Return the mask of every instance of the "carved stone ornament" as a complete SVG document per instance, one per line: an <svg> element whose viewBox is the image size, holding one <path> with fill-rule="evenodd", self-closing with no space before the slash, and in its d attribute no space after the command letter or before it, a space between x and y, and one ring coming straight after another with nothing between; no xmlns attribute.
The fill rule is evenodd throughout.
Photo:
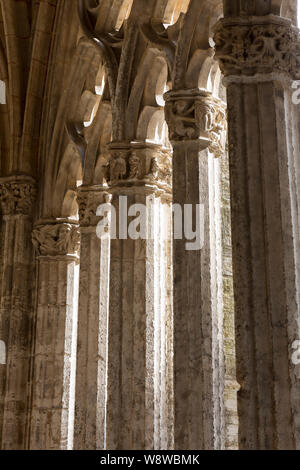
<svg viewBox="0 0 300 470"><path fill-rule="evenodd" d="M214 109L214 118L212 122L211 128L208 130L209 134L210 144L208 148L211 153L213 153L216 158L218 158L224 155L226 146L227 138L227 112L225 106L222 102L218 104L215 104Z"/></svg>
<svg viewBox="0 0 300 470"><path fill-rule="evenodd" d="M87 187L80 187L78 191L77 199L79 210L79 218L81 227L93 227L97 225L100 219L96 214L97 209L99 205L110 202L112 197L107 191L107 186L106 188L95 186Z"/></svg>
<svg viewBox="0 0 300 470"><path fill-rule="evenodd" d="M258 73L263 73L278 72L288 74L294 79L300 78L300 49L299 32L297 28L292 25L290 20L271 15L261 17L237 18L228 18L220 20L216 27L214 37L216 52L216 57L219 61L220 67L225 76L236 75L254 75Z"/></svg>
<svg viewBox="0 0 300 470"><path fill-rule="evenodd" d="M110 154L108 167L109 175L109 181L111 185L121 180L126 179L128 171L128 164L127 164L130 154L129 149L125 148L110 148Z"/></svg>
<svg viewBox="0 0 300 470"><path fill-rule="evenodd" d="M0 180L0 198L1 210L3 215L15 215L19 214L26 215L31 215L33 205L36 198L37 191L35 183L30 177L22 179L12 179L8 178Z"/></svg>
<svg viewBox="0 0 300 470"><path fill-rule="evenodd" d="M169 128L171 142L194 141L200 140L203 148L209 148L217 157L223 154L225 150L227 124L225 106L221 101L216 99L208 92L196 89L197 90L185 90L173 92L168 92L165 94L166 104L165 110L167 123Z"/></svg>
<svg viewBox="0 0 300 470"><path fill-rule="evenodd" d="M130 169L129 180L139 182L143 182L146 184L155 184L160 186L171 187L172 179L172 160L170 151L163 149L158 146L146 146L136 147L133 145L131 152L131 156L129 160L129 165Z"/></svg>
<svg viewBox="0 0 300 470"><path fill-rule="evenodd" d="M57 256L76 255L79 250L80 236L78 226L67 222L62 223L39 225L32 231L32 238L33 244L37 252L41 256Z"/></svg>
<svg viewBox="0 0 300 470"><path fill-rule="evenodd" d="M130 148L118 148L109 146L110 151L109 170L110 178L109 185L113 187L121 184L127 186L149 184L158 185L167 189L171 186L172 174L172 164L170 151L164 149L160 146L152 144L148 144L137 142L132 142Z"/></svg>

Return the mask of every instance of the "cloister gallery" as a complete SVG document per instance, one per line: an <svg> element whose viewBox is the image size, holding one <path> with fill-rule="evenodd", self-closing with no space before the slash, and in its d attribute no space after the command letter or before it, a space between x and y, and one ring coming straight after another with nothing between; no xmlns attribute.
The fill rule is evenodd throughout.
<svg viewBox="0 0 300 470"><path fill-rule="evenodd" d="M297 0L0 0L0 449L130 449L205 449L300 449L300 36L297 24Z"/></svg>

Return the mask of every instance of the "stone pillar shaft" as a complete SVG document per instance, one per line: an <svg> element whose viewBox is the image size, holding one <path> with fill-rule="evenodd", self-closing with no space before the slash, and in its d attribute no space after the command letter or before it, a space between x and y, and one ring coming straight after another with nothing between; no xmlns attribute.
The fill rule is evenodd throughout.
<svg viewBox="0 0 300 470"><path fill-rule="evenodd" d="M111 240L110 286L108 356L107 434L107 449L162 449L171 448L173 444L172 417L172 358L171 273L169 267L171 260L170 242L171 232L170 186L171 171L170 158L158 148L144 145L124 150L115 145L111 147L111 191L113 195L112 203L116 210L117 218L121 213L120 196L124 199L129 210L133 204L140 204L147 210L139 228L144 234L134 240L130 232L124 240L119 233L120 224L117 224L117 238ZM116 173L116 161L119 165L121 157L126 168L122 179ZM127 223L127 210L124 212ZM132 222L132 216L128 220Z"/></svg>
<svg viewBox="0 0 300 470"><path fill-rule="evenodd" d="M291 87L290 76L296 76L299 65L295 53L299 48L298 31L286 20L271 15L263 17L239 18L226 18L219 23L215 37L217 53L227 86L229 135L234 289L236 310L237 378L241 388L238 393L239 431L240 448L245 449L299 449L300 390L299 369L292 361L292 343L299 338L299 284L296 267L299 263L299 224L294 203L297 198L293 187L295 159L293 145L293 131L290 127L291 117Z"/></svg>
<svg viewBox="0 0 300 470"><path fill-rule="evenodd" d="M76 253L78 249L79 235L76 223L55 220L47 222L43 221L36 226L33 232L33 242L36 248L38 256L38 289L35 332L34 360L31 414L30 441L30 449L68 450L72 447L73 434L75 354L77 319L78 274L78 257Z"/></svg>
<svg viewBox="0 0 300 470"><path fill-rule="evenodd" d="M4 221L3 226L3 260L1 286L0 325L0 338L4 351L4 359L0 365L0 445L2 449L25 449L27 445L27 437L28 423L27 416L30 393L29 379L30 375L31 345L33 322L33 282L34 262L33 251L31 241L33 203L35 199L35 183L31 178L19 176L0 180L0 201Z"/></svg>
<svg viewBox="0 0 300 470"><path fill-rule="evenodd" d="M101 204L109 202L109 195L105 189L97 187L84 187L80 188L78 199L79 204L81 239L81 253L79 295L78 330L75 424L74 448L84 450L105 449L106 394L107 386L107 334L109 286L109 257L110 251L109 240L100 240L96 233L96 226L100 219L96 215L97 207Z"/></svg>
<svg viewBox="0 0 300 470"><path fill-rule="evenodd" d="M225 408L225 423L226 439L225 446L226 450L238 450L238 424L237 401L237 395L238 385L236 379L236 362L235 339L234 308L232 262L231 218L230 199L229 164L229 157L227 151L221 159L221 176L222 216L222 259L223 281L223 300L224 322L224 342L225 364L224 404Z"/></svg>
<svg viewBox="0 0 300 470"><path fill-rule="evenodd" d="M174 361L175 449L209 449L222 448L224 444L224 428L222 392L223 388L222 319L222 302L218 293L221 289L221 272L217 262L216 249L220 242L217 238L216 212L214 214L214 199L213 188L216 183L213 179L213 170L209 158L213 159L213 153L217 156L223 152L224 111L219 102L213 98L210 93L198 90L185 90L166 93L166 115L173 147L173 203L179 205L184 213L185 205L192 205L193 228L195 227L196 211L200 212L201 244L189 251L186 244L188 240L184 237L174 240L173 261L174 265ZM184 214L184 222L192 224L192 220L187 220L189 216Z"/></svg>

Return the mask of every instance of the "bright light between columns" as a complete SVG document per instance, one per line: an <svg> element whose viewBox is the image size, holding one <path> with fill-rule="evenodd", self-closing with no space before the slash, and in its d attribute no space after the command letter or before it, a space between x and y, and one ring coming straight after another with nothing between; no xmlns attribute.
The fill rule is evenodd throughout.
<svg viewBox="0 0 300 470"><path fill-rule="evenodd" d="M0 80L0 104L6 104L6 86L4 81Z"/></svg>
<svg viewBox="0 0 300 470"><path fill-rule="evenodd" d="M0 363L1 365L5 365L6 363L6 347L4 341L1 340L0 343Z"/></svg>

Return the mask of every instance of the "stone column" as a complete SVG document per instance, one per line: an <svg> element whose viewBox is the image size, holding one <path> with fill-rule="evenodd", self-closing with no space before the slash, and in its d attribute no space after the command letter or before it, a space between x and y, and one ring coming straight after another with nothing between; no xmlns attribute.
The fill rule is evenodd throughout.
<svg viewBox="0 0 300 470"><path fill-rule="evenodd" d="M30 449L66 450L72 447L74 419L74 392L76 344L79 259L78 255L79 243L78 223L63 219L38 222L33 231L33 243L36 249L38 257L36 316L34 346L32 400L31 408Z"/></svg>
<svg viewBox="0 0 300 470"><path fill-rule="evenodd" d="M107 334L109 285L109 259L110 247L109 238L99 240L96 231L96 227L101 218L96 216L98 206L105 203L109 203L110 199L107 189L100 186L81 186L79 190L78 199L80 221L81 243L81 250L79 296L77 361L76 388L75 423L74 448L84 450L105 449L106 392L107 386Z"/></svg>
<svg viewBox="0 0 300 470"><path fill-rule="evenodd" d="M195 228L197 211L199 218L200 243L192 248L188 246L189 241L184 237L174 240L173 262L174 276L174 361L175 449L218 449L224 446L223 386L224 374L223 368L222 299L220 295L222 282L222 274L217 258L217 247L221 248L220 237L216 237L216 225L217 209L214 204L216 198L211 159L224 153L225 121L225 112L222 103L203 89L170 91L165 95L166 103L166 117L174 152L173 159L173 203L179 205L183 211L186 204L193 205L192 216L186 212L184 222Z"/></svg>
<svg viewBox="0 0 300 470"><path fill-rule="evenodd" d="M171 301L172 297L171 284L171 247L170 243L171 229L170 191L171 179L171 158L169 153L158 146L142 143L132 143L130 147L115 143L110 146L111 159L109 168L110 190L113 196L112 204L117 214L117 237L111 240L108 354L107 432L106 445L107 449L163 449L172 448L173 443L172 420L172 330ZM132 221L141 215L139 233L131 233ZM133 211L133 204L143 205ZM121 221L123 213L126 220Z"/></svg>
<svg viewBox="0 0 300 470"><path fill-rule="evenodd" d="M239 443L241 449L300 449L300 369L293 360L293 343L299 339L299 280L296 268L299 264L299 223L296 207L297 196L292 182L294 178L295 158L293 140L294 131L291 116L291 78L299 77L299 43L298 30L293 27L290 21L273 15L257 17L227 17L218 23L215 38L217 59L226 78L228 106L232 224L233 266L236 315L237 378L240 385L238 394L239 430Z"/></svg>
<svg viewBox="0 0 300 470"><path fill-rule="evenodd" d="M2 359L0 365L0 445L2 449L26 449L26 436L28 424L27 415L30 390L29 383L33 318L34 266L34 260L31 239L33 212L33 205L36 195L35 183L29 176L16 176L9 178L0 178L0 199L3 222L3 248L0 315L0 339L2 347Z"/></svg>
<svg viewBox="0 0 300 470"><path fill-rule="evenodd" d="M230 204L229 160L228 152L226 152L220 160L221 168L221 173L220 177L221 181L222 217L222 260L223 282L223 301L224 323L224 342L225 364L224 400L225 412L225 421L226 439L225 446L226 450L238 450L238 425L237 402L237 395L238 385L236 379L236 362L235 339L234 310L233 280L232 267L231 217Z"/></svg>

